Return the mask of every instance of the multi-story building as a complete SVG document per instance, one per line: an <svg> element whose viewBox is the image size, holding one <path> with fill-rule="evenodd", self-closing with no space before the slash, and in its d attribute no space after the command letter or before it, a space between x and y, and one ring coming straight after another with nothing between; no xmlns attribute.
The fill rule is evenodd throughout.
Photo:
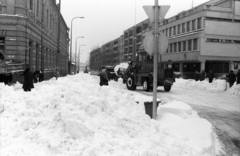
<svg viewBox="0 0 240 156"><path fill-rule="evenodd" d="M68 56L69 38L68 32L69 30L61 14L59 13L60 9L56 3L56 0L0 0L0 41L1 39L0 48L0 58L6 62L11 62L15 64L28 64L32 72L33 71L42 70L44 73L44 78L47 79L52 77L57 68L60 70L61 75L67 75Z"/></svg>
<svg viewBox="0 0 240 156"><path fill-rule="evenodd" d="M196 71L200 72L200 71L204 70L208 73L211 69L217 76L229 72L229 70L240 69L240 0L212 0L210 1L191 9L187 11L182 12L175 16L162 21L159 27L159 31L161 31L169 38L169 46L167 51L163 54L162 59L163 63L169 60L173 60L173 67L175 71L180 71L188 75L192 75Z"/></svg>
<svg viewBox="0 0 240 156"><path fill-rule="evenodd" d="M197 71L200 72L204 69L208 73L211 69L215 74L216 77L227 73L231 70L235 70L240 69L240 0L212 0L186 11L184 11L170 18L162 20L159 24L159 32L165 34L169 41L169 45L167 51L161 54L161 63L167 64L168 60L172 60L174 70L181 72L190 77ZM136 54L139 52L145 51L143 48L143 41L145 33L153 29L152 23L148 19L128 29L123 32L124 52L124 61L135 60L137 59Z"/></svg>

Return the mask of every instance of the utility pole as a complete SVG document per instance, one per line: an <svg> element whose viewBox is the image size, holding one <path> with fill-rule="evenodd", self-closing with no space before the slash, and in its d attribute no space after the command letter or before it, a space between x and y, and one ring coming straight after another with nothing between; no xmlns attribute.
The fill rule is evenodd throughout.
<svg viewBox="0 0 240 156"><path fill-rule="evenodd" d="M154 13L154 72L153 89L153 119L156 119L156 106L157 90L157 77L158 61L158 32L159 16L159 11L158 0L155 0Z"/></svg>

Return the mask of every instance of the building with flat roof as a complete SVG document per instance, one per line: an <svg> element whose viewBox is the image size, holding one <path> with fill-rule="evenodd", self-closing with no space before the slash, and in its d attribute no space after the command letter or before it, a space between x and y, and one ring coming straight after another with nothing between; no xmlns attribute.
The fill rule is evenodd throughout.
<svg viewBox="0 0 240 156"><path fill-rule="evenodd" d="M173 61L173 70L180 72L189 77L193 77L193 75L196 71L200 72L202 71L209 72L211 69L215 74L215 76L220 76L227 73L231 70L235 71L240 68L240 0L212 0L186 11L181 12L173 17L160 21L158 30L164 34L165 34L169 41L168 49L159 57L159 61L166 65L169 59ZM124 61L136 60L137 52L146 52L143 48L143 40L146 32L153 30L153 24L147 19L128 29L123 32L123 39L124 45L123 49L124 55ZM114 54L108 51L108 56L112 55ZM109 56L107 62L112 63Z"/></svg>
<svg viewBox="0 0 240 156"><path fill-rule="evenodd" d="M169 60L173 60L173 70L182 72L188 75L196 71L200 72L200 71L204 70L208 73L210 69L217 75L221 75L230 71L240 69L240 0L212 0L210 1L191 9L187 11L182 12L175 16L165 20L160 23L159 30L167 36L169 40L169 46L167 51L163 54L162 59L163 63Z"/></svg>

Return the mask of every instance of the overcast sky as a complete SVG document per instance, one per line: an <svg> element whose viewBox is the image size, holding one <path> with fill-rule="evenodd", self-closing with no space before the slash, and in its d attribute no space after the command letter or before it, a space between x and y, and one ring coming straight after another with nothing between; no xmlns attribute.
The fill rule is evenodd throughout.
<svg viewBox="0 0 240 156"><path fill-rule="evenodd" d="M85 19L73 19L73 50L72 50L74 54L75 50L75 43L76 37L81 36L86 37L78 39L78 45L84 44L87 46L81 46L81 62L86 62L88 56L91 50L104 44L121 36L125 30L138 23L148 18L143 8L144 5L154 5L155 0L62 0L61 10L64 18L69 28L71 28L71 20L75 17L79 16ZM172 17L182 11L190 9L192 6L192 0L159 0L159 5L169 5L171 6L166 16L166 18ZM193 0L193 7L203 3L209 0Z"/></svg>

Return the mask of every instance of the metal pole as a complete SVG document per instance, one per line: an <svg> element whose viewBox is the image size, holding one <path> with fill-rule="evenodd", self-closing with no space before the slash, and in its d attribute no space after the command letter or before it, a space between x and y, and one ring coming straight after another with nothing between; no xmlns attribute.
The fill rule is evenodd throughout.
<svg viewBox="0 0 240 156"><path fill-rule="evenodd" d="M75 45L75 75L77 72L77 39L80 38L85 38L82 36L80 36L76 38Z"/></svg>
<svg viewBox="0 0 240 156"><path fill-rule="evenodd" d="M154 20L155 18L154 27L154 79L153 84L154 82L153 87L153 119L156 119L156 106L157 90L157 78L158 62L158 31L159 15L159 11L158 0L155 0L154 13Z"/></svg>
<svg viewBox="0 0 240 156"><path fill-rule="evenodd" d="M71 36L70 43L71 41L70 46L70 64L69 71L71 74L71 68L72 54L72 24L74 19L77 18L85 18L83 17L74 17L71 21Z"/></svg>

